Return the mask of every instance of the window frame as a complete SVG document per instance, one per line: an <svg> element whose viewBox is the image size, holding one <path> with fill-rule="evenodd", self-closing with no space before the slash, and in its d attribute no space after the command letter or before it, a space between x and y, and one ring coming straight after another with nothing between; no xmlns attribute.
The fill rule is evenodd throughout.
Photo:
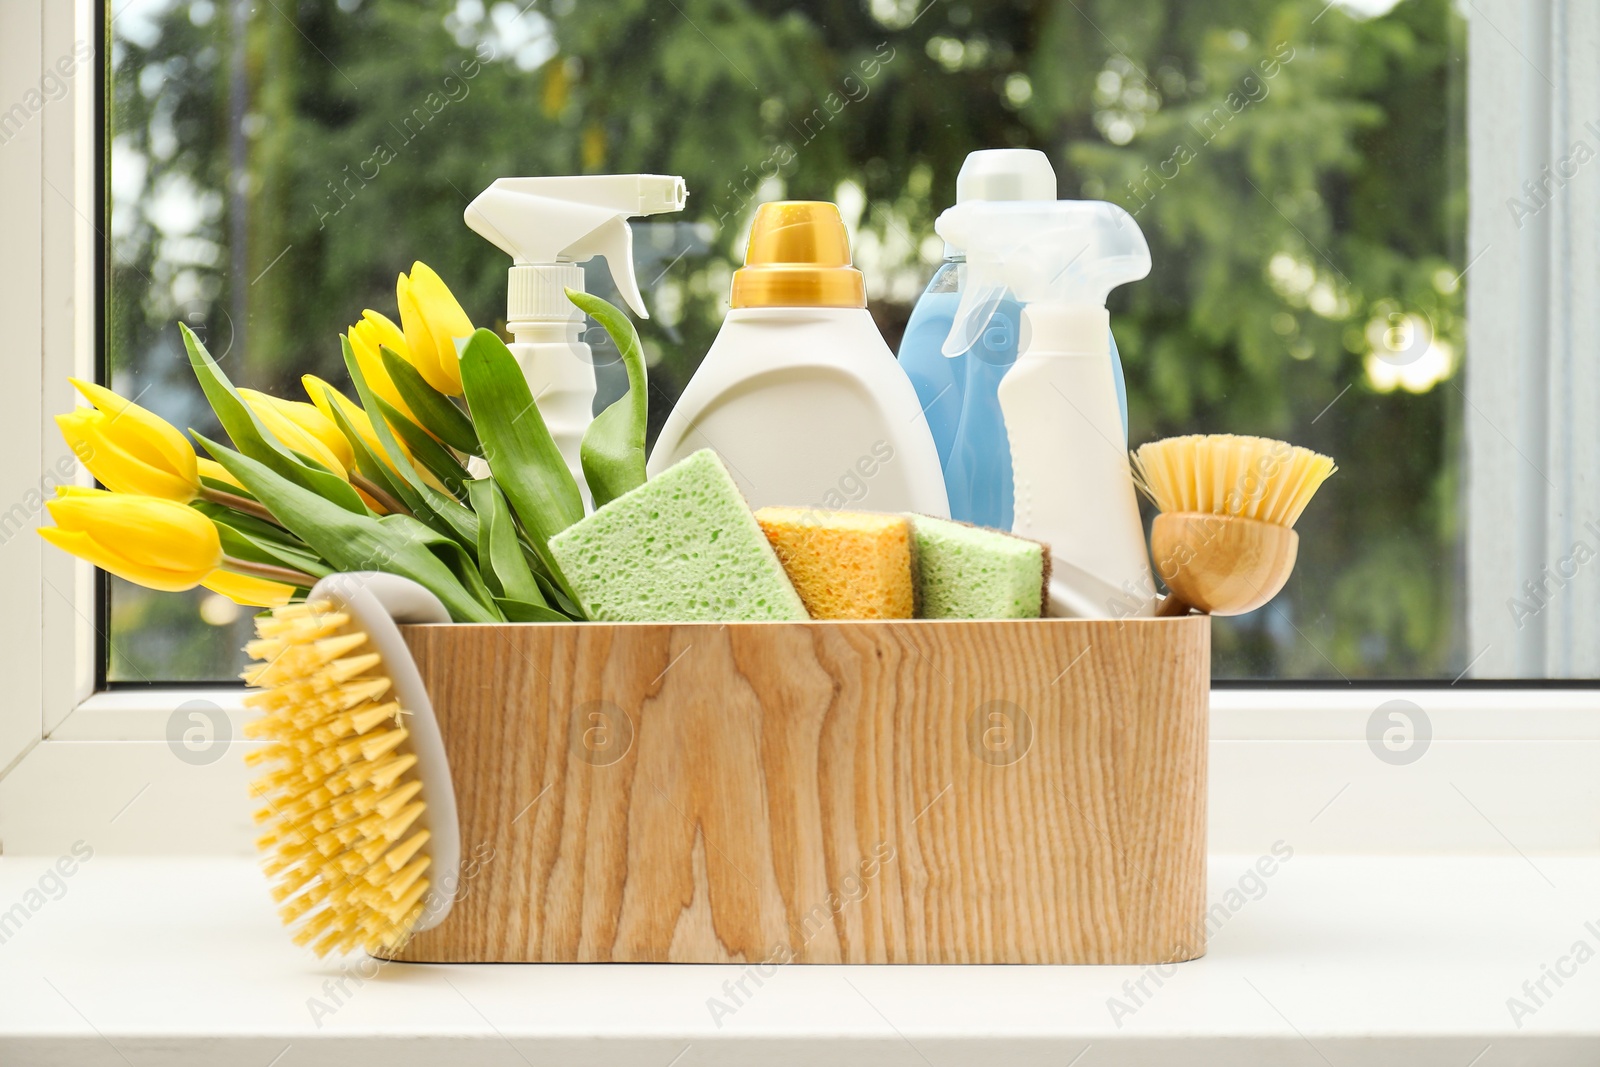
<svg viewBox="0 0 1600 1067"><path fill-rule="evenodd" d="M0 8L0 102L16 100L79 41L94 42L96 56L70 79L67 95L42 106L0 152L0 194L8 205L39 203L38 215L12 213L14 258L0 265L0 313L26 338L38 337L38 361L20 360L0 404L0 443L13 461L0 471L0 500L23 500L30 528L48 517L28 493L67 452L51 418L75 402L66 376L98 376L104 365L107 229L104 58L109 36L105 0L13 0ZM11 683L9 699L0 702L0 838L47 824L68 833L71 819L37 804L18 804L5 782L26 760L51 760L66 787L93 796L122 788L102 782L105 752L165 749L174 711L193 699L210 700L229 718L236 739L243 720L242 689L204 685L106 685L101 638L107 623L102 581L88 565L51 550L24 527L0 543L0 591L14 607L0 641L0 670ZM1212 737L1223 741L1359 741L1366 713L1391 696L1408 693L1462 740L1600 739L1600 683L1594 679L1500 682L1223 682L1214 684ZM1569 23L1593 18L1565 0L1538 0L1521 10L1512 0L1479 0L1469 12L1469 252L1505 236L1504 207L1495 192L1562 133L1547 122L1564 111L1570 89L1600 88L1600 77L1561 57L1584 38ZM1519 253L1469 265L1469 347L1477 353L1511 352L1506 338L1549 336L1552 310L1496 297L1540 285L1557 294L1562 284L1556 238L1576 223L1565 209L1545 212L1535 235L1512 240ZM1549 367L1506 367L1485 354L1465 381L1468 403L1512 421L1524 435L1549 411L1527 404L1528 389L1550 391ZM1469 537L1469 614L1474 626L1498 605L1494 593L1505 581L1505 544ZM1489 473L1468 480L1468 513L1504 515L1504 501L1491 495L1515 447L1501 448L1487 431L1468 436L1469 460ZM1476 32L1486 24L1519 25L1538 40L1561 80L1547 87L1529 59L1494 33ZM1530 138L1522 153L1501 152L1486 134L1505 122L1546 123L1557 132ZM235 774L195 777L195 800L216 787L218 804L237 801ZM1571 321L1559 320L1569 350L1581 351L1584 338ZM1546 538L1518 528L1516 560ZM1540 522L1566 498L1541 500ZM41 268L34 283L29 263L36 257ZM1590 459L1600 468L1600 444ZM1586 339L1600 341L1600 325Z"/></svg>
<svg viewBox="0 0 1600 1067"><path fill-rule="evenodd" d="M1546 577L1565 563L1581 537L1593 548L1600 515L1588 509L1600 496L1600 425L1578 405L1600 393L1600 367L1592 357L1600 341L1600 311L1573 295L1592 292L1600 273L1600 243L1583 237L1600 229L1600 174L1580 164L1570 176L1563 166L1579 139L1595 151L1600 77L1585 46L1600 32L1600 10L1571 0L1478 0L1469 6L1467 111L1469 222L1466 256L1468 343L1471 370L1462 385L1467 452L1463 520L1471 532L1466 544L1467 654L1489 674L1600 678L1600 612L1583 610L1582 594ZM1563 172L1539 203L1526 189L1554 167ZM1548 582L1549 594L1530 598L1529 581ZM1515 602L1538 609L1519 618L1512 613ZM1536 211L1513 210L1514 198Z"/></svg>
<svg viewBox="0 0 1600 1067"><path fill-rule="evenodd" d="M0 670L11 684L0 720L0 768L8 768L28 749L58 728L95 689L95 607L92 568L47 548L31 531L47 517L42 502L76 461L57 433L51 414L70 408L74 393L65 378L95 373L103 286L97 275L100 187L95 96L102 84L96 61L77 66L63 98L45 101L0 149L0 193L8 205L38 204L38 210L11 214L13 261L5 267L27 283L4 285L0 309L21 338L37 338L38 360L17 359L0 408L0 442L14 461L5 470L8 536L0 566L0 583L16 606L10 632L0 644ZM0 34L0 65L8 74L1 99L24 103L49 68L85 40L100 49L92 0L9 5L5 9L6 31ZM13 531L21 507L28 528ZM88 485L81 470L63 479Z"/></svg>

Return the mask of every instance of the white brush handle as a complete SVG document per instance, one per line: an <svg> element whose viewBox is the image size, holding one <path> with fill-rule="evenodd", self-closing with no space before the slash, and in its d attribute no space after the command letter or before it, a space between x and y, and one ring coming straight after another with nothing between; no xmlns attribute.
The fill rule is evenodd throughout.
<svg viewBox="0 0 1600 1067"><path fill-rule="evenodd" d="M412 932L427 930L441 923L453 906L461 859L460 833L455 794L446 752L432 705L413 658L396 624L438 624L451 622L448 611L435 595L411 579L380 572L350 572L331 575L316 583L307 600L329 600L351 616L351 625L365 633L371 646L383 659L383 668L392 683L394 697L409 714L407 726L425 807L420 821L430 833L431 884L422 915Z"/></svg>

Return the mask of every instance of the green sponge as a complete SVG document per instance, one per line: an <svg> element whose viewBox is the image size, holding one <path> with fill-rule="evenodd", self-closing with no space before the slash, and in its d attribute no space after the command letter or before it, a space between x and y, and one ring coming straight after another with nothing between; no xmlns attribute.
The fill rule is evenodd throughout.
<svg viewBox="0 0 1600 1067"><path fill-rule="evenodd" d="M550 550L590 618L605 621L711 622L809 619L807 610L729 473L715 453L706 448L693 454L549 539Z"/></svg>
<svg viewBox="0 0 1600 1067"><path fill-rule="evenodd" d="M1046 604L1049 554L1043 544L998 531L920 515L911 515L913 574L917 599L917 617L932 619L1007 619L1040 617Z"/></svg>

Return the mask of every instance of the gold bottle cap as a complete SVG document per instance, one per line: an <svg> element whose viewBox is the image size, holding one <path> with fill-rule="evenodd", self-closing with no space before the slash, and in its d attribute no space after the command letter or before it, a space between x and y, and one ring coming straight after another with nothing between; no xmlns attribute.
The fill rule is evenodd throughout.
<svg viewBox="0 0 1600 1067"><path fill-rule="evenodd" d="M744 267L733 273L731 308L780 307L867 307L863 275L851 265L848 235L836 204L814 201L783 201L761 204L755 216Z"/></svg>

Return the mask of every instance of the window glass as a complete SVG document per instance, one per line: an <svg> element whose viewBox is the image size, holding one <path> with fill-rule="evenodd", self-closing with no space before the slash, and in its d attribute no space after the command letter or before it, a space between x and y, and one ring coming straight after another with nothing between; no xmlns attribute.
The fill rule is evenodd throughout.
<svg viewBox="0 0 1600 1067"><path fill-rule="evenodd" d="M602 172L679 173L692 193L685 213L635 227L638 274L652 318L640 325L651 366L653 433L715 336L754 205L778 197L837 200L851 229L875 317L892 347L943 252L932 227L969 149L1028 145L1049 153L1065 197L1110 199L1134 212L1155 256L1151 277L1112 294L1113 323L1127 372L1132 442L1192 431L1275 435L1335 456L1341 466L1305 515L1296 577L1268 608L1214 625L1215 677L1272 679L1453 678L1464 666L1461 520L1465 23L1449 0L1173 0L990 4L945 2L582 4L573 1L408 3L353 0L127 0L110 22L108 381L180 426L217 430L183 357L176 322L194 327L238 383L297 399L303 372L345 383L337 336L370 307L394 317L394 277L420 258L442 273L478 325L503 326L507 257L462 224L465 203L497 176ZM211 594L155 594L111 579L108 677L114 681L225 679L236 675L249 619ZM601 405L621 391L622 374L600 351ZM589 290L616 299L598 260L587 270Z"/></svg>

